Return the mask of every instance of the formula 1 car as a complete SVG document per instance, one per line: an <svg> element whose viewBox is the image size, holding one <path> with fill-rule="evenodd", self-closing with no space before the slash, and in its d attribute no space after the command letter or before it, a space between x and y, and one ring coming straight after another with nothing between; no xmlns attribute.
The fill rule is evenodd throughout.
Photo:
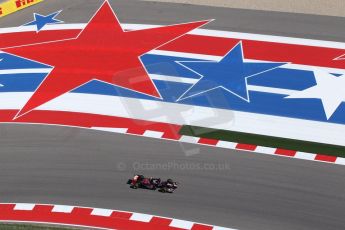
<svg viewBox="0 0 345 230"><path fill-rule="evenodd" d="M172 179L168 179L167 181L161 182L160 187L159 185L159 190L157 191L164 193L172 193L177 189L177 185L178 183L173 181Z"/></svg>
<svg viewBox="0 0 345 230"><path fill-rule="evenodd" d="M135 189L140 188L154 190L158 189L159 192L166 193L172 193L177 189L177 185L178 183L173 181L172 179L168 179L167 181L163 181L159 178L152 178L154 177L147 178L142 175L135 175L133 178L128 180L126 184L130 184L130 188Z"/></svg>
<svg viewBox="0 0 345 230"><path fill-rule="evenodd" d="M141 188L146 189L155 190L159 187L161 183L161 179L159 178L152 178L154 177L147 178L142 175L135 175L133 178L128 180L126 184L130 184L130 187L134 189Z"/></svg>

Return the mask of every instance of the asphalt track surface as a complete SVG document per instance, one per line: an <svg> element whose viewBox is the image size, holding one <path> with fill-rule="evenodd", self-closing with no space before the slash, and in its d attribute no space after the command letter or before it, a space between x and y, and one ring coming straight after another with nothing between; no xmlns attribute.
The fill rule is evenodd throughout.
<svg viewBox="0 0 345 230"><path fill-rule="evenodd" d="M111 4L119 17L120 21L125 23L154 24L160 25L208 19L217 19L203 28L216 29L221 30L287 36L345 42L345 30L343 29L345 24L345 18L326 16L316 16L304 14L298 14L260 11L240 9L220 8L204 6L196 6L185 4L146 2L134 0L110 0ZM17 12L16 14L5 17L0 20L0 27L14 26L18 26L32 20L32 12L38 12L42 14L48 14L63 8L63 11L58 18L70 23L88 22L90 18L95 12L102 2L102 0L49 0L43 4L39 4L23 11Z"/></svg>
<svg viewBox="0 0 345 230"><path fill-rule="evenodd" d="M344 211L345 207L345 168L342 166L235 151L226 150L132 136L74 128L31 125L0 125L0 202L28 202L76 205L116 209L147 213L236 228L264 230L271 229L345 229ZM238 10L131 1L113 1L112 5L116 10L122 22L135 23L164 24L209 18L218 19L209 28L269 34L286 35L345 41L345 31L340 31L345 20L338 18ZM64 8L61 18L68 22L87 22L98 6L100 1L87 0L59 1L50 0L45 3L0 20L0 27L17 26L32 19L32 12L49 13ZM157 192L140 190L132 190L125 184L126 180L136 172L164 178L172 177L180 182L180 187L175 194L161 194ZM204 168L203 163L220 167L212 170ZM185 151L196 150L199 154L186 156ZM169 169L163 167L170 164L174 165ZM202 166L195 170L196 165ZM297 25L292 24L299 21Z"/></svg>

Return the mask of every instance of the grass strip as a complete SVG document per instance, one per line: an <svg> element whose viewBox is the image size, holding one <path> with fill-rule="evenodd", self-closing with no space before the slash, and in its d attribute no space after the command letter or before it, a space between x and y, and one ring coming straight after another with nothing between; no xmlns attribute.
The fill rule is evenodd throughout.
<svg viewBox="0 0 345 230"><path fill-rule="evenodd" d="M183 135L206 138L233 142L247 144L256 145L275 148L280 148L289 150L293 150L305 152L321 154L330 156L345 157L345 146L341 146L328 144L305 141L300 140L283 138L277 137L254 134L233 131L213 129L201 127L184 125L179 132L182 136Z"/></svg>

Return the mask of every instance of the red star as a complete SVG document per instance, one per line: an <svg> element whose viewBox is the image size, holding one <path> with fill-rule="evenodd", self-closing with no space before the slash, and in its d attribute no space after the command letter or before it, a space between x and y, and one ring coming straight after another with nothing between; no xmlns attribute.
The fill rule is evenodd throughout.
<svg viewBox="0 0 345 230"><path fill-rule="evenodd" d="M98 11L93 17L82 32L76 38L11 48L6 49L6 52L49 65L53 67L53 69L44 80L24 106L17 114L16 118L23 115L44 104L93 80L97 80L156 97L160 97L160 95L142 63L139 57L148 52L182 36L190 31L203 25L210 21L202 21L156 28L132 31L124 31L119 22L108 1L105 1Z"/></svg>

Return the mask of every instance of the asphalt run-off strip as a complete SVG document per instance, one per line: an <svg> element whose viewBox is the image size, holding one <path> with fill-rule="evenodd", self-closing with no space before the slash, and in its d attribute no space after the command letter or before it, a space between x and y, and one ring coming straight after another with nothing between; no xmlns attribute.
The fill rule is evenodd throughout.
<svg viewBox="0 0 345 230"><path fill-rule="evenodd" d="M68 226L79 227L83 227L105 229L130 230L147 230L151 229L170 230L235 230L233 229L197 223L183 220L145 214L132 212L106 209L60 205L35 204L21 203L8 203L4 204L0 204L0 222L18 223L16 222L24 223L47 224Z"/></svg>

